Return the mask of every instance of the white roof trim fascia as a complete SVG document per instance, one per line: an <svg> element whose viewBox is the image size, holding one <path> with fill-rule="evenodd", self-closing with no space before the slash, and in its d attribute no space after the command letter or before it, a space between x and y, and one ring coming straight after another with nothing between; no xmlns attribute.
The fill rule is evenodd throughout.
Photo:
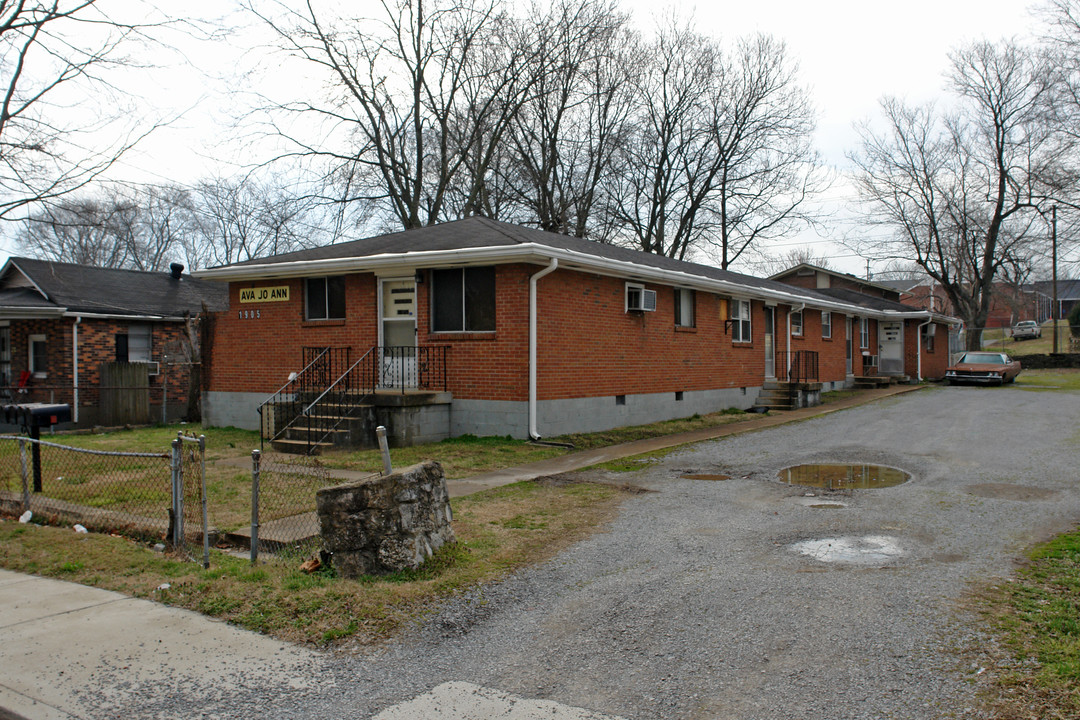
<svg viewBox="0 0 1080 720"><path fill-rule="evenodd" d="M760 300L775 300L788 304L806 304L814 308L873 318L901 318L900 314L880 311L839 301L831 301L803 296L795 292L785 292L714 279L699 275L606 258L536 243L523 243L519 245L401 253L387 253L378 255L231 266L196 271L192 273L195 277L214 280L233 281L302 277L356 271L374 272L385 267L429 267L447 264L501 262L536 262L544 265L554 258L560 259L560 268L579 269L639 282L652 281L672 286L683 287ZM926 310L902 314L903 319L928 317Z"/></svg>
<svg viewBox="0 0 1080 720"><path fill-rule="evenodd" d="M0 306L0 317L7 319L30 319L53 318L63 317L67 309L60 307L49 308L43 307L37 308L21 306L4 307Z"/></svg>
<svg viewBox="0 0 1080 720"><path fill-rule="evenodd" d="M93 319L108 319L142 321L158 321L179 322L185 319L179 316L130 315L120 314L101 313L70 311L65 309L62 316L65 317L77 317Z"/></svg>
<svg viewBox="0 0 1080 720"><path fill-rule="evenodd" d="M13 267L20 273L43 298L47 300L51 298L45 293L41 288L17 263L14 258L9 258L5 264L0 270L0 277L5 277L10 268Z"/></svg>

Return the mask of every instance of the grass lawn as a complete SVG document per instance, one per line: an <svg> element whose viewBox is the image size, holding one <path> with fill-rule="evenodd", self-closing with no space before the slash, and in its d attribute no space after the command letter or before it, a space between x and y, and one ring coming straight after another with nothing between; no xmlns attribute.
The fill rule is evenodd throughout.
<svg viewBox="0 0 1080 720"><path fill-rule="evenodd" d="M1034 718L1080 718L1080 530L1064 534L1032 551L1027 565L1010 581L989 589L983 599L984 614L1007 655L999 659L995 680L999 696L994 701L994 716L1003 720Z"/></svg>
<svg viewBox="0 0 1080 720"><path fill-rule="evenodd" d="M1014 340L1004 328L991 328L983 331L984 349L1002 351L1011 355L1044 354L1053 352L1053 345L1052 340L1053 330L1051 322L1042 323L1042 334L1040 338L1027 340ZM1069 352L1069 329L1067 320L1058 320L1059 336L1059 352Z"/></svg>
<svg viewBox="0 0 1080 720"><path fill-rule="evenodd" d="M1025 390L1045 392L1080 391L1080 369L1040 369L1038 370L1023 370L1015 382L1015 386Z"/></svg>
<svg viewBox="0 0 1080 720"><path fill-rule="evenodd" d="M0 520L0 566L10 570L53 577L120 592L194 610L280 639L319 645L336 645L349 640L368 644L384 639L439 598L473 588L522 566L543 561L607 524L628 492L606 485L588 483L524 482L452 500L458 544L445 547L418 571L382 578L342 579L324 571L306 575L298 570L299 560L288 562L269 558L252 567L249 561L214 551L209 569L152 551L146 544L104 534L77 534L68 529Z"/></svg>

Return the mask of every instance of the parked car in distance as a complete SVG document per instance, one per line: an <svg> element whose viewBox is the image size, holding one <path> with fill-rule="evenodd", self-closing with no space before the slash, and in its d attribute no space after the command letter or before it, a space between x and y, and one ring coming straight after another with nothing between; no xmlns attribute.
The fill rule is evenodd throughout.
<svg viewBox="0 0 1080 720"><path fill-rule="evenodd" d="M1036 339L1041 337L1041 328L1036 321L1019 321L1012 329L1012 338L1015 340Z"/></svg>
<svg viewBox="0 0 1080 720"><path fill-rule="evenodd" d="M982 384L996 384L1000 385L1013 382L1021 370L1021 364L1004 353L976 351L966 353L959 358L958 362L947 369L945 377L949 384L969 383Z"/></svg>

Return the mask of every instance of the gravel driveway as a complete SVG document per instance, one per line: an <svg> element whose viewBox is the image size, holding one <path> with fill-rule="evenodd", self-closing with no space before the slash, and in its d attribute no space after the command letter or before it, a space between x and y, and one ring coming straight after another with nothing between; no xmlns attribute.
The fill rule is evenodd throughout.
<svg viewBox="0 0 1080 720"><path fill-rule="evenodd" d="M977 717L978 653L963 652L986 642L963 602L967 588L1007 576L1023 548L1080 521L1078 395L1013 389L935 388L800 423L687 447L635 475L618 475L653 491L629 498L613 526L543 565L454 601L404 637L384 648L331 660L319 690L290 700L277 716L362 718L451 680L630 718L812 719ZM824 499L844 507L815 508L824 498L776 481L778 470L793 463L828 462L881 463L911 472L910 483L885 489L837 492ZM682 480L684 474L727 474L728 480ZM850 551L833 560L836 548Z"/></svg>

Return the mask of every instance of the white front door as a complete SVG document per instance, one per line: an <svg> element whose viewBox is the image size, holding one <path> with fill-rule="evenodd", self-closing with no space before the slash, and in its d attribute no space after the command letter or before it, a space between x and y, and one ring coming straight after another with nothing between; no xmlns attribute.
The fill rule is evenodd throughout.
<svg viewBox="0 0 1080 720"><path fill-rule="evenodd" d="M846 356L846 375L853 375L853 344L854 340L853 333L853 323L851 317L845 317L845 334Z"/></svg>
<svg viewBox="0 0 1080 720"><path fill-rule="evenodd" d="M416 370L416 295L415 279L411 278L385 279L380 281L379 309L381 318L380 327L379 351L380 373L377 386L385 388L415 387L417 383Z"/></svg>
<svg viewBox="0 0 1080 720"><path fill-rule="evenodd" d="M879 335L879 354L878 365L879 373L890 375L902 375L904 370L903 322L880 322L878 327Z"/></svg>
<svg viewBox="0 0 1080 720"><path fill-rule="evenodd" d="M774 339L775 311L773 307L765 307L764 326L765 377L770 379L775 378L775 356Z"/></svg>

